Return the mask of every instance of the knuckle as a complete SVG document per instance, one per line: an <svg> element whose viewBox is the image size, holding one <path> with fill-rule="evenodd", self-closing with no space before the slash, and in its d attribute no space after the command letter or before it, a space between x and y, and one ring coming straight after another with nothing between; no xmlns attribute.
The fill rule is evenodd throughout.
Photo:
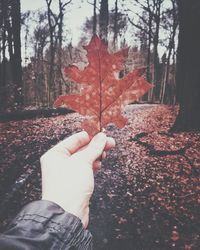
<svg viewBox="0 0 200 250"><path fill-rule="evenodd" d="M84 139L79 137L77 141L77 145L80 146L83 144L84 140Z"/></svg>

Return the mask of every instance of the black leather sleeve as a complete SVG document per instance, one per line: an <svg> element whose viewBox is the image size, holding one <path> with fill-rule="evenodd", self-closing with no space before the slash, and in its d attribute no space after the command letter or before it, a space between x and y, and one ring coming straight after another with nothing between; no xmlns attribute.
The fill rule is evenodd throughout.
<svg viewBox="0 0 200 250"><path fill-rule="evenodd" d="M66 212L60 207L56 204L52 202L42 200L40 201L35 201L25 206L22 210L12 222L9 226L7 230L4 234L0 234L0 249L5 250L41 250L58 250L87 249L92 250L92 237L89 231L85 230L79 218L73 215Z"/></svg>

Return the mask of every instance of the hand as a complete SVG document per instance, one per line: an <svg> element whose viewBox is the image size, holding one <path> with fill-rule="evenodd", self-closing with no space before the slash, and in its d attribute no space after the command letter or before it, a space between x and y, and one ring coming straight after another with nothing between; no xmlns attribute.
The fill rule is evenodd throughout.
<svg viewBox="0 0 200 250"><path fill-rule="evenodd" d="M85 228L87 227L89 219L89 202L94 189L94 179L93 170L100 168L101 163L99 159L106 156L105 150L108 150L115 146L115 142L113 138L108 137L103 133L99 133L90 140L89 135L85 132L81 132L76 134L75 134L62 141L44 154L41 158L42 180L42 199L54 202L61 206L64 210L80 218Z"/></svg>

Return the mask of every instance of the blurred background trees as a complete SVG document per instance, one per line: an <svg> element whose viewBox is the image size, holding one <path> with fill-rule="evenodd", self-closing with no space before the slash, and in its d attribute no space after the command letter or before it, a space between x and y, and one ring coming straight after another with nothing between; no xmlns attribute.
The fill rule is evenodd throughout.
<svg viewBox="0 0 200 250"><path fill-rule="evenodd" d="M21 38L20 36L21 22L20 1L0 1L0 64L0 73L1 107L4 109L12 103L21 106L23 103L22 75L21 54Z"/></svg>
<svg viewBox="0 0 200 250"><path fill-rule="evenodd" d="M63 69L69 64L76 63L82 68L88 63L82 45L87 44L93 34L97 34L108 43L110 51L115 51L128 46L130 47L128 59L126 63L124 72L120 72L121 76L136 67L146 67L146 79L154 84L154 88L140 101L152 103L176 104L176 97L178 92L178 100L184 108L183 99L186 100L186 92L182 93L181 88L186 85L180 71L186 71L186 64L178 62L177 89L176 82L176 61L178 42L178 34L179 24L178 15L180 11L180 22L179 49L178 61L182 61L190 56L184 52L197 46L196 42L186 44L187 38L183 31L186 26L190 38L193 28L198 23L199 9L198 0L192 0L190 4L185 0L116 0L111 2L107 0L88 0L87 4L91 9L91 16L85 17L85 22L81 24L81 30L79 36L79 43L73 43L72 38L76 31L71 29L68 16L70 11L73 15L74 6L79 4L78 8L82 8L83 1L65 0L43 0L43 8L33 11L22 12L20 6L20 0L0 0L0 97L1 103L0 107L1 111L23 107L28 108L51 107L55 99L59 95L78 91L76 86L64 76ZM197 55L194 48L191 59ZM198 41L196 36L190 41ZM197 13L192 17L194 8ZM55 2L58 7L55 9ZM187 21L191 18L191 23Z"/></svg>

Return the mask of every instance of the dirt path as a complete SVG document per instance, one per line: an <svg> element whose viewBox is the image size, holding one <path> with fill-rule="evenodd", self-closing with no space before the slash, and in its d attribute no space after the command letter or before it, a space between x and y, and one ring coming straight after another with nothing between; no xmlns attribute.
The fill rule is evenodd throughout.
<svg viewBox="0 0 200 250"><path fill-rule="evenodd" d="M187 133L171 134L167 133L175 118L176 110L166 106L156 105L130 105L124 111L129 120L127 126L122 129L118 129L112 125L107 126L107 133L115 138L117 142L116 148L111 152L103 163L103 168L95 175L96 183L95 193L91 202L90 229L94 236L95 244L94 249L117 250L135 250L189 249L200 249L200 213L199 209L200 197L199 172L200 162L200 133ZM0 216L2 223L2 229L24 204L31 200L38 199L40 194L40 180L39 159L40 155L62 138L80 130L81 117L76 113L63 116L5 123L0 123L0 154L5 156L0 159L0 179L1 187L0 196L1 200L0 209ZM163 157L152 153L147 146L152 144L156 152L167 152ZM184 154L170 154L169 152L178 150L184 148ZM136 135L141 134L140 143L134 139Z"/></svg>

